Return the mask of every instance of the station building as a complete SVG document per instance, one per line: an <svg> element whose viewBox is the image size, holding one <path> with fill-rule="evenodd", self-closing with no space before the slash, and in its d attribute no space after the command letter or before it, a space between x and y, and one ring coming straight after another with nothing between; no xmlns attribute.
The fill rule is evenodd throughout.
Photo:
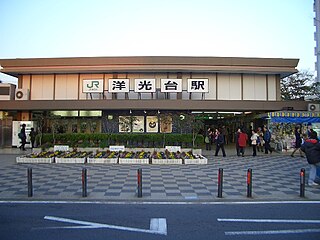
<svg viewBox="0 0 320 240"><path fill-rule="evenodd" d="M282 101L280 93L280 79L297 72L298 59L266 58L210 57L82 57L78 58L45 58L23 59L0 59L1 72L18 78L18 86L1 84L0 95L1 126L10 129L11 121L33 121L40 116L46 116L46 127L50 128L54 124L58 125L57 129L61 132L138 132L150 133L165 132L178 132L173 119L170 124L161 122L161 116L168 115L172 116L176 115L183 119L184 114L196 114L202 118L206 125L212 125L221 124L230 126L232 132L238 124L252 124L256 116L264 113L285 110L308 111L308 102L302 101ZM124 122L127 116L135 116L135 123L129 126Z"/></svg>

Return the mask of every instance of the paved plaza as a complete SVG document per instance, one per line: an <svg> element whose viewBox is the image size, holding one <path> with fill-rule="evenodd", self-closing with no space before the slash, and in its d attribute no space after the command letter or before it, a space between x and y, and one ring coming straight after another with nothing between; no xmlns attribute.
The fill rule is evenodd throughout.
<svg viewBox="0 0 320 240"><path fill-rule="evenodd" d="M293 158L287 153L274 153L270 156L259 152L257 157L247 156L238 158L234 153L234 148L228 148L226 157L219 156L215 157L212 151L202 151L209 161L207 165L142 165L64 164L17 164L14 159L21 154L19 149L0 149L0 200L76 200L109 201L226 201L244 201L252 199L256 201L289 200L320 200L320 187L314 187L306 186L305 198L300 198L300 168L305 168L308 175L309 169L306 159L297 156ZM88 178L88 197L82 198L82 182L81 173L83 168L87 168ZM33 197L28 199L27 182L27 170L30 166L33 170ZM143 198L137 198L137 168L142 168ZM218 168L223 168L223 198L217 198ZM250 167L253 172L253 178L252 198L247 198L247 171ZM247 149L248 155L251 150Z"/></svg>

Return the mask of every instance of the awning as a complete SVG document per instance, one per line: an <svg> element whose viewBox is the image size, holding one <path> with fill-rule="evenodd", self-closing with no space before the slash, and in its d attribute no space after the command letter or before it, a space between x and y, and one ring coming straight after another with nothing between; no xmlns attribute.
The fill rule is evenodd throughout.
<svg viewBox="0 0 320 240"><path fill-rule="evenodd" d="M287 123L320 123L320 112L311 112L291 111L279 111L277 112L271 112L267 114L268 118L272 121L270 122Z"/></svg>

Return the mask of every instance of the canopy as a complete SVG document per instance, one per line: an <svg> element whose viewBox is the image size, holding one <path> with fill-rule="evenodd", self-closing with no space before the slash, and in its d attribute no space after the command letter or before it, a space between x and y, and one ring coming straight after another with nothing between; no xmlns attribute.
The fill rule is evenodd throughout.
<svg viewBox="0 0 320 240"><path fill-rule="evenodd" d="M288 123L320 123L320 112L310 112L290 111L280 111L278 112L274 112L268 113L268 118L270 118L271 122Z"/></svg>

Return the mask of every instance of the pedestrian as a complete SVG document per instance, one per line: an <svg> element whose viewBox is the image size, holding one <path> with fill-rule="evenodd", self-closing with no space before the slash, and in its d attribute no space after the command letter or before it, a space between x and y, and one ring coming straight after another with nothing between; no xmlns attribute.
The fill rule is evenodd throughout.
<svg viewBox="0 0 320 240"><path fill-rule="evenodd" d="M271 138L271 133L267 127L265 126L264 125L264 130L263 137L265 150L265 154L268 154L270 152L271 155L272 151L270 144Z"/></svg>
<svg viewBox="0 0 320 240"><path fill-rule="evenodd" d="M247 144L248 138L248 137L247 133L243 130L241 129L239 136L239 141L238 139L239 143L239 153L241 153L241 156L244 157L245 149Z"/></svg>
<svg viewBox="0 0 320 240"><path fill-rule="evenodd" d="M218 154L221 148L223 156L224 157L226 157L226 155L224 147L224 136L217 128L216 131L215 135L216 135L215 139L216 143L216 147L215 156L218 156Z"/></svg>
<svg viewBox="0 0 320 240"><path fill-rule="evenodd" d="M25 130L26 124L22 124L21 127L20 133L18 135L19 139L20 137L21 143L21 144L19 148L24 151L27 149L25 149L26 139L26 135Z"/></svg>
<svg viewBox="0 0 320 240"><path fill-rule="evenodd" d="M294 153L298 150L299 150L301 158L302 157L304 157L301 149L302 140L301 133L301 128L299 127L298 126L295 130L295 148L291 155L291 157L294 157Z"/></svg>
<svg viewBox="0 0 320 240"><path fill-rule="evenodd" d="M301 145L301 149L305 154L308 162L310 166L310 170L309 174L308 183L309 186L314 186L319 185L319 182L315 182L317 178L317 170L320 166L320 144L317 137L317 133L315 131L311 131L310 134L310 138L305 140L305 142Z"/></svg>
<svg viewBox="0 0 320 240"><path fill-rule="evenodd" d="M206 150L210 150L211 152L212 138L212 133L213 135L211 128L209 127L206 132L205 134L205 138Z"/></svg>
<svg viewBox="0 0 320 240"><path fill-rule="evenodd" d="M32 149L33 148L35 147L34 143L35 145L35 141L37 133L34 131L34 128L31 128L31 130L29 134L31 145Z"/></svg>
<svg viewBox="0 0 320 240"><path fill-rule="evenodd" d="M251 144L253 151L253 155L251 156L256 156L257 154L257 146L259 138L259 137L256 131L254 130L252 130L252 134L250 140L251 140Z"/></svg>
<svg viewBox="0 0 320 240"><path fill-rule="evenodd" d="M235 134L235 138L236 148L237 156L240 156L240 152L239 141L239 137L241 130L242 129L238 128Z"/></svg>
<svg viewBox="0 0 320 240"><path fill-rule="evenodd" d="M257 133L259 137L257 143L257 149L259 153L261 151L262 152L264 151L263 146L264 148L263 132L261 127L258 127L258 129Z"/></svg>

